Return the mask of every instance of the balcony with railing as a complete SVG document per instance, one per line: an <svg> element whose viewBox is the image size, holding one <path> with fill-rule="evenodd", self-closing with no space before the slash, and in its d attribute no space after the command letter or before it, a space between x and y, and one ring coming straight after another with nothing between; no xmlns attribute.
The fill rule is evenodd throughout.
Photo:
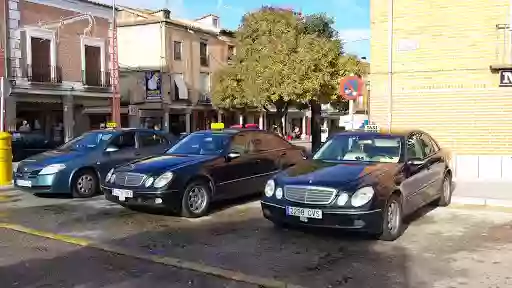
<svg viewBox="0 0 512 288"><path fill-rule="evenodd" d="M82 84L85 86L89 87L106 88L111 87L111 78L110 80L111 75L109 71L90 71L82 70Z"/></svg>
<svg viewBox="0 0 512 288"><path fill-rule="evenodd" d="M211 98L209 94L209 93L200 92L199 95L197 103L200 104L207 105L212 103Z"/></svg>
<svg viewBox="0 0 512 288"><path fill-rule="evenodd" d="M57 84L62 83L62 69L60 66L50 65L31 65L27 65L23 76L26 77L29 82L38 83L42 83Z"/></svg>

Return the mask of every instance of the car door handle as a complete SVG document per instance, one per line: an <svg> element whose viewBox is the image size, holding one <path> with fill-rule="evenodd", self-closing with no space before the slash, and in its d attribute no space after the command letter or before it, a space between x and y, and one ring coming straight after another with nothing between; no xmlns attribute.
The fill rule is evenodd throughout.
<svg viewBox="0 0 512 288"><path fill-rule="evenodd" d="M139 152L135 152L134 154L135 156L139 156L142 154Z"/></svg>
<svg viewBox="0 0 512 288"><path fill-rule="evenodd" d="M286 156L287 154L286 150L285 152L283 152L279 155L283 156Z"/></svg>
<svg viewBox="0 0 512 288"><path fill-rule="evenodd" d="M254 162L259 163L262 161L260 159L255 159L257 160Z"/></svg>

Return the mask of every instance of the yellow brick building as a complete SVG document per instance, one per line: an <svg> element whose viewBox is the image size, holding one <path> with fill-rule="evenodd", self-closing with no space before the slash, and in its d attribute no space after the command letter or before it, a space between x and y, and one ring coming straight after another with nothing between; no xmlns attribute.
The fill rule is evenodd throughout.
<svg viewBox="0 0 512 288"><path fill-rule="evenodd" d="M474 1L460 0L447 1L435 0L393 0L393 19L392 82L389 78L389 0L371 0L371 75L372 93L370 101L370 119L382 127L422 129L430 133L453 154L453 164L457 179L502 179L512 180L512 87L499 87L499 70L512 68L510 23L512 18L511 1L499 0Z"/></svg>

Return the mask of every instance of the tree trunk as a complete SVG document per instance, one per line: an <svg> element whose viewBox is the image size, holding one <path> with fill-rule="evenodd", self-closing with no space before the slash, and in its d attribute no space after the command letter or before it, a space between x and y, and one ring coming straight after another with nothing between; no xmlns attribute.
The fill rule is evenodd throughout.
<svg viewBox="0 0 512 288"><path fill-rule="evenodd" d="M315 152L320 147L321 143L321 130L322 122L321 124L322 119L321 114L321 106L319 102L315 100L311 100L310 104L311 108L311 143L312 149L311 147L311 152Z"/></svg>

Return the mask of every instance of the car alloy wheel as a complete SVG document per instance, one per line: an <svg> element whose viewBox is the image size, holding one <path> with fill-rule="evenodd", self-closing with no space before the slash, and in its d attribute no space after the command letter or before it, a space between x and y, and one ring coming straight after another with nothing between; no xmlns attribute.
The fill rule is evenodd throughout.
<svg viewBox="0 0 512 288"><path fill-rule="evenodd" d="M451 176L448 174L444 176L442 184L440 188L440 196L437 203L438 206L444 207L448 206L451 202L452 192L452 181Z"/></svg>
<svg viewBox="0 0 512 288"><path fill-rule="evenodd" d="M97 183L96 176L92 173L94 172L85 171L76 176L76 180L74 185L74 189L73 193L75 197L84 198L91 197L95 195L97 191Z"/></svg>
<svg viewBox="0 0 512 288"><path fill-rule="evenodd" d="M387 227L390 234L396 234L398 230L400 227L401 215L401 211L399 207L399 204L395 201L391 201L391 203L389 203L387 214Z"/></svg>
<svg viewBox="0 0 512 288"><path fill-rule="evenodd" d="M197 214L201 213L204 209L206 205L207 197L207 193L203 187L197 186L198 187L193 187L189 193L188 198L188 202L189 208L192 212Z"/></svg>
<svg viewBox="0 0 512 288"><path fill-rule="evenodd" d="M401 200L400 196L396 195L392 195L388 200L383 212L382 216L382 230L378 238L384 241L393 241L402 235L404 229L403 222L403 213Z"/></svg>
<svg viewBox="0 0 512 288"><path fill-rule="evenodd" d="M208 211L211 195L211 190L210 185L204 181L200 180L196 180L189 184L185 190L182 200L181 215L188 218L196 218L204 216Z"/></svg>

